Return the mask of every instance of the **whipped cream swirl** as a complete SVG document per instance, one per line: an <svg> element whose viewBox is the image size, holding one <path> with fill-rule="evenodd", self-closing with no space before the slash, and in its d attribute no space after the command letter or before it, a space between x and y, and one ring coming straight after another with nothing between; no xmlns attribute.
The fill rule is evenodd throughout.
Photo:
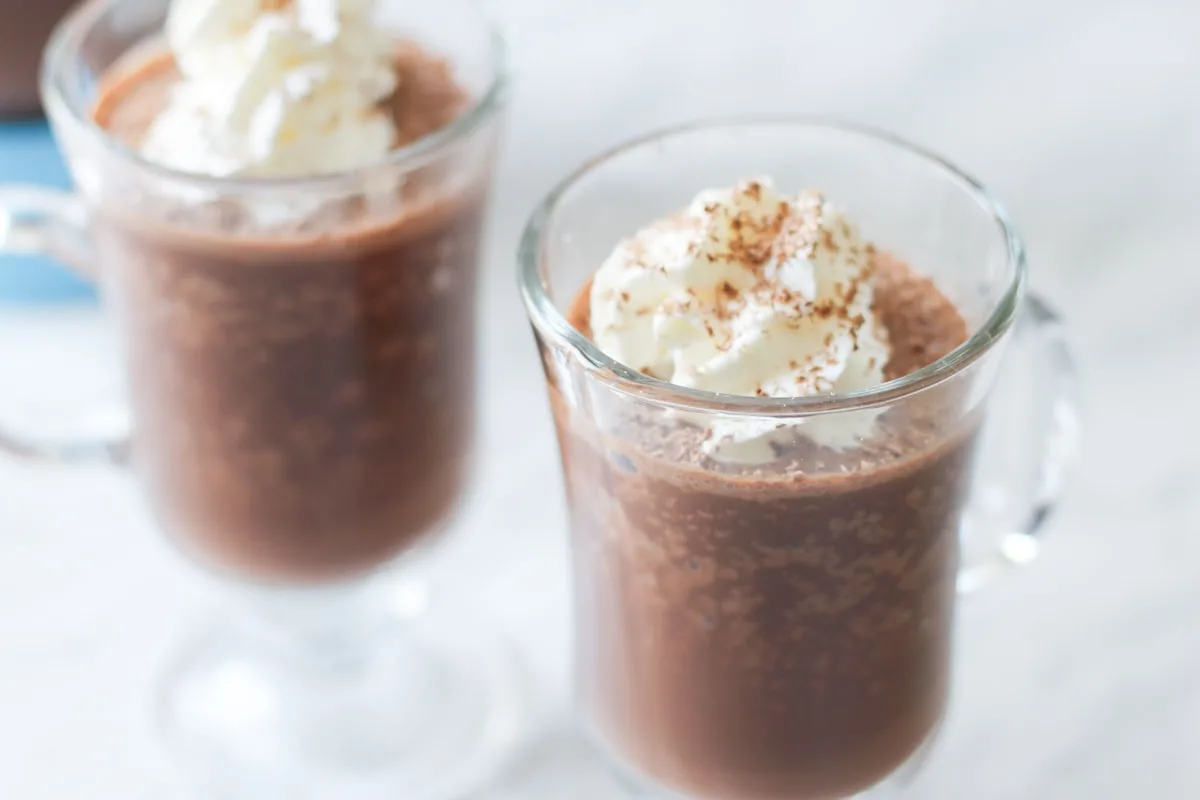
<svg viewBox="0 0 1200 800"><path fill-rule="evenodd" d="M166 25L167 39L181 76L165 108L157 115L142 142L141 151L147 159L184 171L215 176L292 177L325 174L356 168L382 159L392 149L396 136L393 119L381 105L396 89L395 41L372 22L374 0L173 0Z"/></svg>
<svg viewBox="0 0 1200 800"><path fill-rule="evenodd" d="M885 329L874 319L872 250L849 220L819 193L808 191L790 197L780 195L767 179L742 182L731 189L704 191L684 213L651 224L620 244L595 275L590 298L592 337L597 346L621 363L676 385L725 394L767 397L797 397L854 391L881 383L890 353ZM711 438L714 453L722 452L737 460L760 461L771 457L769 432L780 427L769 421L732 420ZM848 446L867 433L875 418L869 414L849 427L832 417L814 417L804 431L829 446Z"/></svg>

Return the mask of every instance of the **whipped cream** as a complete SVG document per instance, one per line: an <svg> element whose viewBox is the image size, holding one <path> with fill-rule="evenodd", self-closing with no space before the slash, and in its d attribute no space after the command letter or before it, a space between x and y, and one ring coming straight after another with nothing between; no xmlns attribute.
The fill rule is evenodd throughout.
<svg viewBox="0 0 1200 800"><path fill-rule="evenodd" d="M386 157L397 136L392 117L379 105L396 90L395 41L372 22L373 0L172 0L166 27L167 40L181 75L165 108L156 116L140 146L147 159L184 171L215 176L292 177L332 173L363 166Z"/></svg>
<svg viewBox="0 0 1200 800"><path fill-rule="evenodd" d="M874 317L872 250L849 220L818 192L807 191L795 196L781 196L767 179L743 182L730 189L705 191L681 214L651 224L620 244L596 273L589 299L593 342L618 362L676 385L725 394L766 397L795 397L848 392L880 384L890 353L886 332ZM797 426L731 417L715 427L707 445L713 456L756 463L774 458L774 442ZM871 432L875 413L815 416L803 422L803 434L834 447L849 447Z"/></svg>

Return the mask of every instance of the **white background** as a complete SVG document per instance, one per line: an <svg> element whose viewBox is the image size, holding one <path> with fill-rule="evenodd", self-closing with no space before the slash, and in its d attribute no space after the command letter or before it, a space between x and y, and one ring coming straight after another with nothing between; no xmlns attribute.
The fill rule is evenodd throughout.
<svg viewBox="0 0 1200 800"><path fill-rule="evenodd" d="M1040 563L967 604L960 619L958 691L948 730L913 797L946 800L1185 798L1200 796L1200 459L1194 401L1200 385L1200 6L1187 0L1135 3L1118 0L893 0L804 2L497 0L493 5L511 39L516 85L485 270L482 476L461 533L445 557L450 582L473 587L495 619L521 640L548 687L562 688L566 638L563 512L553 439L531 342L514 287L514 245L526 212L565 170L619 138L696 115L770 111L825 112L883 126L940 151L983 179L1011 208L1029 244L1034 282L1068 314L1085 371L1088 422L1081 468ZM0 799L162 798L164 770L147 731L147 695L162 656L191 620L221 599L159 539L127 478L97 470L27 469L0 462ZM103 325L92 313L0 314L0 407L16 411L48 396L68 409L84 394L105 395L113 384ZM527 769L510 781L512 798L608 798L604 778L566 733L544 740Z"/></svg>

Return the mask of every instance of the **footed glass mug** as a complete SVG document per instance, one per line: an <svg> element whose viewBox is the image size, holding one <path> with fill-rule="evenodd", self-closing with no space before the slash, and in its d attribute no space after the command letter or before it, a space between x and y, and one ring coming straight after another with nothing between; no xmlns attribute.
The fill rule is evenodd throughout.
<svg viewBox="0 0 1200 800"><path fill-rule="evenodd" d="M651 135L595 158L551 193L531 219L520 250L521 286L545 368L564 469L573 549L576 690L586 727L637 796L715 800L811 800L884 795L905 783L936 734L947 705L956 596L1036 553L1038 532L1059 492L1077 428L1073 366L1057 319L1042 301L1025 295L1025 252L1005 213L976 182L938 157L879 132L817 120L795 119L700 124ZM864 237L932 279L969 325L969 340L939 360L907 376L845 395L782 399L736 397L680 388L612 361L569 322L573 301L618 241L648 223L684 208L697 191L769 175L782 193L818 188L857 222ZM796 442L777 449L774 463L739 464L710 458L704 441L718 425L794 429ZM983 418L1006 346L1024 351L1008 361L1001 386L1018 387L1026 406L1001 406ZM844 424L864 433L840 451L815 445L804 431Z"/></svg>
<svg viewBox="0 0 1200 800"><path fill-rule="evenodd" d="M109 459L133 467L161 527L196 561L227 577L250 602L245 617L197 639L170 670L161 692L161 726L174 751L206 788L223 797L458 798L509 755L524 727L524 692L519 669L469 627L460 642L414 615L397 619L390 568L448 526L470 474L474 403L475 308L479 246L506 86L501 40L473 3L384 0L375 5L376 23L447 57L471 100L457 120L363 169L311 179L221 179L184 174L149 163L111 138L91 118L101 77L133 50L161 38L167 0L89 0L62 22L48 47L43 72L43 100L79 190L76 196L36 188L0 187L0 251L49 254L98 280L121 333L132 424L127 434L50 442L0 430L0 450L31 460Z"/></svg>

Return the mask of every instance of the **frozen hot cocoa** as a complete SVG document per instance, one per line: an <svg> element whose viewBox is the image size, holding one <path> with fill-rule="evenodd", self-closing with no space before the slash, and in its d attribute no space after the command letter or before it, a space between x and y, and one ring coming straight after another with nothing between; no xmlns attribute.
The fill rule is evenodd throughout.
<svg viewBox="0 0 1200 800"><path fill-rule="evenodd" d="M725 417L718 423L633 402L584 415L552 379L551 396L561 439L575 541L580 699L605 740L656 783L704 800L828 800L856 795L888 776L930 738L944 712L947 695L959 514L968 485L976 421L950 392L934 387L914 403L786 423ZM953 304L914 270L863 241L850 221L814 192L784 198L766 181L749 181L729 191L703 193L689 210L647 226L621 245L578 296L569 316L572 324L622 364L677 385L730 394L787 397L850 392L909 374L950 352L968 337L967 325Z"/></svg>
<svg viewBox="0 0 1200 800"><path fill-rule="evenodd" d="M129 208L101 209L92 225L108 271L102 279L124 329L135 424L134 457L163 525L203 561L262 581L338 580L381 564L434 530L454 507L465 477L473 428L476 267L488 172L452 149L404 172L385 163L391 153L441 131L467 111L473 99L458 83L451 65L413 42L400 41L371 26L368 2L266 3L244 20L245 3L176 1L167 26L169 48L136 53L106 76L94 113L95 122L146 159L180 171L224 179L211 196L181 195L176 208L139 209L131 192ZM314 188L298 179L335 174L348 176L343 188ZM272 201L256 202L256 186L268 186ZM489 158L491 141L475 147L478 161ZM270 181L289 181L294 189L270 189Z"/></svg>

